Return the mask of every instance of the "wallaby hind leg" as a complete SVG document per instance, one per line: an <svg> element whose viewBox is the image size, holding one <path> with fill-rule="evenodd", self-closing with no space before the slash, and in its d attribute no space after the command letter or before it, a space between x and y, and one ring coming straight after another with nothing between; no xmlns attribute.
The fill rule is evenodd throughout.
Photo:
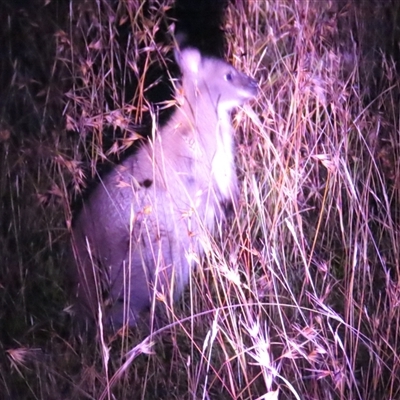
<svg viewBox="0 0 400 400"><path fill-rule="evenodd" d="M188 234L184 241L178 239L174 224L168 228L175 230L166 232L160 228L156 229L158 234L156 238L153 230L140 229L141 235L139 242L132 245L130 251L126 255L118 270L114 268L114 273L111 280L111 296L113 300L113 305L109 313L110 322L118 326L127 323L131 326L136 325L137 321L143 319L142 316L151 312L158 322L158 326L162 325L161 320L165 320L166 312L172 309L173 302L177 300L183 289L186 282L189 278L190 265L186 251L190 246Z"/></svg>

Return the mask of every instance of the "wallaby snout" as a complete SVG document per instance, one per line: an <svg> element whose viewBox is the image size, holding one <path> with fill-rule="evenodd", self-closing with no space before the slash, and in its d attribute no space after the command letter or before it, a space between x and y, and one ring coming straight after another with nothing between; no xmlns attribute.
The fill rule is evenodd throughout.
<svg viewBox="0 0 400 400"><path fill-rule="evenodd" d="M133 155L127 158L106 175L84 204L73 224L72 243L76 259L77 301L81 311L96 319L105 294L111 304L102 309L105 320L117 326L124 324L135 325L143 312L149 309L153 303L157 291L165 293L168 299L177 300L188 282L192 265L193 254L203 255L199 237L206 232L212 232L216 220L223 218L225 207L236 202L238 194L238 186L234 163L233 140L230 112L257 94L257 82L241 72L222 60L204 57L195 49L185 49L177 58L182 74L182 84L183 102L166 125L159 130L155 139L146 143Z"/></svg>

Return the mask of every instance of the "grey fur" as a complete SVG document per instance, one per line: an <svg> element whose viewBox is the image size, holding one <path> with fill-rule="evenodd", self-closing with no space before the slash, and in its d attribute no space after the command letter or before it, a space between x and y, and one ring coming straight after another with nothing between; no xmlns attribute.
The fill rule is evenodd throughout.
<svg viewBox="0 0 400 400"><path fill-rule="evenodd" d="M223 218L225 205L236 202L238 194L237 176L235 172L233 146L233 134L230 111L256 95L257 82L220 59L202 57L196 49L186 49L177 56L182 74L182 102L169 121L159 132L155 139L146 143L133 155L117 166L104 178L85 203L73 224L73 247L76 260L77 284L76 288L78 311L97 318L104 291L111 297L111 306L102 308L104 320L117 326L127 323L132 326L136 324L141 313L153 304L155 291L163 292L173 301L179 297L189 280L193 254L202 255L203 251L199 239L203 232L212 232L216 221Z"/></svg>

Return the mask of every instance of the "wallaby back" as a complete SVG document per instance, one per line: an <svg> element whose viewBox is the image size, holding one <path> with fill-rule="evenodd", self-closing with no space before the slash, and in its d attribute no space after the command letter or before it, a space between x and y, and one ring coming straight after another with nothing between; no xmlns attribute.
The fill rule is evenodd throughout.
<svg viewBox="0 0 400 400"><path fill-rule="evenodd" d="M136 324L142 312L148 310L154 302L156 292L164 292L172 302L179 297L188 281L194 255L199 256L203 253L199 238L203 232L212 232L216 220L221 220L227 206L235 203L238 193L237 177L235 172L233 146L233 136L230 111L256 95L257 85L253 79L239 72L226 62L218 59L203 57L195 49L186 49L176 57L182 71L181 104L168 122L158 133L155 139L146 143L134 154L117 166L104 178L84 204L73 225L72 242L76 260L77 294L78 312L97 318L101 309L105 320L119 326L126 323L132 326ZM110 297L110 305L103 307L104 294Z"/></svg>

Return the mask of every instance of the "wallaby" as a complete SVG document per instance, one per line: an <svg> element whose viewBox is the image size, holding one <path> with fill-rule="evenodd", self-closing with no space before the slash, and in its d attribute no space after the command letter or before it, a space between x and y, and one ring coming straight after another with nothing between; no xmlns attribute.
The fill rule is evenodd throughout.
<svg viewBox="0 0 400 400"><path fill-rule="evenodd" d="M77 271L76 300L81 312L85 311L94 318L103 315L103 320L118 327L123 324L136 325L142 313L154 305L157 291L163 293L173 302L180 296L189 279L194 258L203 254L200 237L203 232L212 232L216 221L222 220L226 208L235 203L238 195L238 186L234 163L233 134L230 111L256 95L257 82L220 59L202 57L198 50L188 48L177 54L177 61L182 72L181 103L165 126L151 139L107 174L84 203L82 209L73 223L72 239ZM102 307L104 292L109 296L111 305Z"/></svg>

